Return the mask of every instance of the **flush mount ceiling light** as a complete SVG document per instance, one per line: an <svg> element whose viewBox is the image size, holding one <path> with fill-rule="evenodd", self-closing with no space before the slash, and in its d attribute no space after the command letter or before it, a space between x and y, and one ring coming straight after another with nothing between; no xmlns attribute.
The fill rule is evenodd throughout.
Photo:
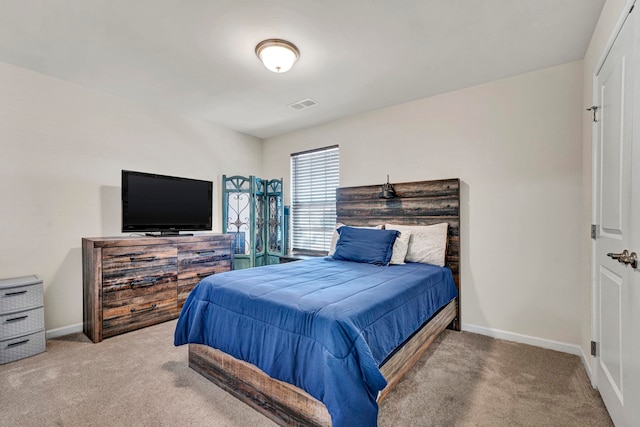
<svg viewBox="0 0 640 427"><path fill-rule="evenodd" d="M279 39L268 39L259 43L255 49L256 54L268 70L278 73L283 73L291 69L293 65L298 59L300 55L299 51L295 45L287 41Z"/></svg>

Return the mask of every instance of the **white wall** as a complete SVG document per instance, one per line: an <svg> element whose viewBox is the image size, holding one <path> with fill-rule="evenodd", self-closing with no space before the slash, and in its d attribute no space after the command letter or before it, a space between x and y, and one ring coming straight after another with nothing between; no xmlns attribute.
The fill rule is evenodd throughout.
<svg viewBox="0 0 640 427"><path fill-rule="evenodd" d="M335 144L340 146L340 186L383 183L388 172L392 182L400 182L460 177L462 184L461 245L462 323L571 344L576 347L581 343L580 272L582 267L579 246L583 242L582 213L582 61L567 64L348 118L264 141L263 176L283 176L289 181L289 153Z"/></svg>
<svg viewBox="0 0 640 427"><path fill-rule="evenodd" d="M82 323L82 280L81 237L120 235L120 170L126 169L203 179L214 181L214 231L221 231L220 182L221 174L261 174L262 145L261 140L207 123L166 114L126 101L4 63L0 63L0 278L36 274L45 281L45 321L47 330L68 327Z"/></svg>
<svg viewBox="0 0 640 427"><path fill-rule="evenodd" d="M611 37L616 25L624 10L628 0L607 0L604 6L583 61L583 96L582 105L584 109L593 104L593 77L596 65L604 53L605 48ZM590 354L590 342L593 336L592 325L592 243L588 234L582 233L580 245L582 249L580 301L582 325L582 346L584 354ZM592 219L592 115L585 111L582 118L583 136L582 164L583 174L582 184L583 202L581 221L583 229L589 229Z"/></svg>

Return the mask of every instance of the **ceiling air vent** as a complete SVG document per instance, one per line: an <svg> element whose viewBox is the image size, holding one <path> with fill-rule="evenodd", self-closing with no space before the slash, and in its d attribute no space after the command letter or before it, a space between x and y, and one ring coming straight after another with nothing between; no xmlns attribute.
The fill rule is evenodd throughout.
<svg viewBox="0 0 640 427"><path fill-rule="evenodd" d="M305 100L298 101L287 106L290 108L298 111L316 106L318 103L315 101L311 99L303 99Z"/></svg>

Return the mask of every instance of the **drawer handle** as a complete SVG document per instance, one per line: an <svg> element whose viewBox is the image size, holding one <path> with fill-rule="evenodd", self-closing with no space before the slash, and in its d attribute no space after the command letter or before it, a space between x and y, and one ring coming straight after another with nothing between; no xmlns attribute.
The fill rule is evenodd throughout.
<svg viewBox="0 0 640 427"><path fill-rule="evenodd" d="M155 303L150 306L142 309L131 308L130 311L132 313L136 312L140 312L152 310L156 308L157 306L157 304Z"/></svg>
<svg viewBox="0 0 640 427"><path fill-rule="evenodd" d="M208 251L198 251L195 253L199 256L210 256L214 254L215 254L216 251L214 250L210 250Z"/></svg>
<svg viewBox="0 0 640 427"><path fill-rule="evenodd" d="M19 291L13 292L5 293L5 296L15 296L22 295L27 293L27 290L21 290L23 291Z"/></svg>
<svg viewBox="0 0 640 427"><path fill-rule="evenodd" d="M29 339L27 339L25 340L16 342L8 344L7 347L7 348L14 347L25 344L29 342Z"/></svg>
<svg viewBox="0 0 640 427"><path fill-rule="evenodd" d="M200 278L208 277L209 276L215 274L215 271L211 272L205 273L197 273L197 277Z"/></svg>
<svg viewBox="0 0 640 427"><path fill-rule="evenodd" d="M131 262L148 262L153 261L157 258L156 256L152 256L142 257L131 256L130 259Z"/></svg>
<svg viewBox="0 0 640 427"><path fill-rule="evenodd" d="M137 256L142 255L145 253L141 251L137 251L139 252L131 252L125 253L119 256L128 257L133 257Z"/></svg>
<svg viewBox="0 0 640 427"><path fill-rule="evenodd" d="M161 278L148 278L141 280L135 281L131 283L131 286L138 286L143 285L152 284L156 282Z"/></svg>
<svg viewBox="0 0 640 427"><path fill-rule="evenodd" d="M28 318L28 315L23 315L25 316L15 317L17 318L6 319L7 324L8 323L11 322L15 322L23 320Z"/></svg>
<svg viewBox="0 0 640 427"><path fill-rule="evenodd" d="M200 259L194 259L190 260L188 264L192 265L199 264L203 264L211 262L215 260L210 257L206 257L205 259L204 257Z"/></svg>

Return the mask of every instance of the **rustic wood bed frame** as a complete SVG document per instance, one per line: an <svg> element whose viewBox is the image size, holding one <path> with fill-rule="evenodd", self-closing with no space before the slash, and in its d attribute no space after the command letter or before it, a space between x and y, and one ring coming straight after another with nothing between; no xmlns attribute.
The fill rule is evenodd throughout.
<svg viewBox="0 0 640 427"><path fill-rule="evenodd" d="M336 195L337 222L357 226L375 225L389 223L405 225L428 225L443 222L449 222L449 229L446 264L452 271L459 296L436 314L383 364L380 369L388 384L379 394L378 403L385 397L420 358L439 334L448 327L460 331L460 179L448 179L394 184L397 197L390 199L380 199L381 185L339 188ZM253 365L237 359L221 351L200 344L189 344L189 366L197 372L277 423L284 426L331 426L331 419L325 406L300 388L272 378Z"/></svg>

